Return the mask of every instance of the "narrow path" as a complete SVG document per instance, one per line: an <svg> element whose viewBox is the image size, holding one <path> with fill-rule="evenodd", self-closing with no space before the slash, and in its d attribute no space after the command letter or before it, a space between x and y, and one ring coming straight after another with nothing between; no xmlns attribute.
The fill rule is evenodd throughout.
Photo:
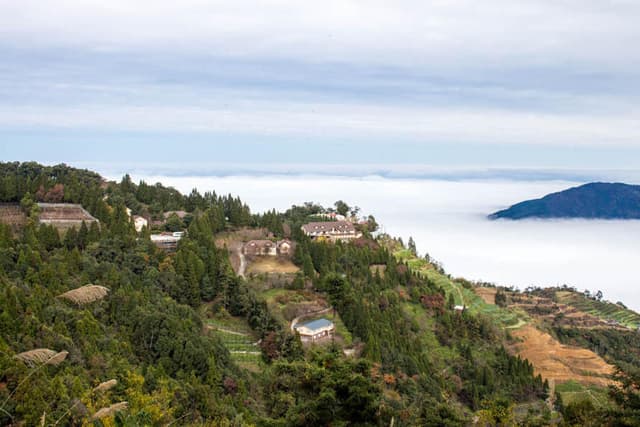
<svg viewBox="0 0 640 427"><path fill-rule="evenodd" d="M242 354L255 355L259 355L263 354L261 352L253 351L229 351L230 354Z"/></svg>
<svg viewBox="0 0 640 427"><path fill-rule="evenodd" d="M237 250L240 261L240 265L238 271L238 276L245 278L245 273L247 264L245 256L242 250L242 246L240 246Z"/></svg>
<svg viewBox="0 0 640 427"><path fill-rule="evenodd" d="M291 321L290 328L292 333L296 331L294 329L296 325L302 318L309 317L321 314L323 314L332 310L334 309L332 307L328 307L328 308L304 314L299 316L295 318Z"/></svg>
<svg viewBox="0 0 640 427"><path fill-rule="evenodd" d="M517 329L527 324L527 322L521 319L518 319L518 323L514 324L516 325L506 326L505 329Z"/></svg>

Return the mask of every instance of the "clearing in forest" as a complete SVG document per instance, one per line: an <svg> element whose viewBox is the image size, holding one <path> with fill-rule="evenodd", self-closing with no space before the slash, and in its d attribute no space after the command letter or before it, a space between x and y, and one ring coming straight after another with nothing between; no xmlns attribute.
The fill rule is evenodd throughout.
<svg viewBox="0 0 640 427"><path fill-rule="evenodd" d="M270 256L258 256L248 261L248 266L245 274L261 274L265 273L270 274L293 274L298 272L299 268L288 259L284 259L280 257Z"/></svg>
<svg viewBox="0 0 640 427"><path fill-rule="evenodd" d="M549 334L541 331L531 325L527 325L510 333L518 342L510 346L511 350L523 358L527 359L532 363L536 374L541 374L543 378L553 380L557 383L561 383L574 380L580 383L600 386L604 387L612 383L610 376L614 371L614 367L606 362L599 356L592 351L585 349L561 344Z"/></svg>
<svg viewBox="0 0 640 427"><path fill-rule="evenodd" d="M229 352L232 358L237 365L252 371L260 370L263 364L257 335L250 328L244 319L229 316L206 319L206 328L221 340Z"/></svg>

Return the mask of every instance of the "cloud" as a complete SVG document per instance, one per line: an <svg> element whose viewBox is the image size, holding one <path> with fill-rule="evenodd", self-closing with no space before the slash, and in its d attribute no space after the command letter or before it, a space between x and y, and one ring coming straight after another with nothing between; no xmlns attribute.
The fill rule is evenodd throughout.
<svg viewBox="0 0 640 427"><path fill-rule="evenodd" d="M640 5L637 1L556 0L490 1L355 1L297 2L289 1L235 2L188 0L178 2L134 1L27 0L0 4L0 132L33 131L150 132L253 135L256 139L276 137L355 141L364 144L373 138L417 143L542 144L564 146L639 147L640 53L638 49Z"/></svg>
<svg viewBox="0 0 640 427"><path fill-rule="evenodd" d="M639 59L640 55L631 42L638 40L639 30L635 22L640 13L640 5L634 1L558 0L526 0L515 2L507 0L478 1L381 1L328 0L314 3L290 1L217 1L187 0L179 2L113 0L109 2L70 0L46 1L27 0L19 2L3 2L0 11L3 38L24 43L82 46L107 50L133 49L137 48L203 50L227 56L276 57L295 57L317 62L332 61L382 63L397 63L407 66L430 64L436 59L458 64L472 64L476 61L496 60L498 66L508 60L515 64L556 64L560 61L583 63L605 63L611 67L623 66Z"/></svg>
<svg viewBox="0 0 640 427"><path fill-rule="evenodd" d="M574 115L552 115L541 113L512 112L508 110L451 108L439 109L361 104L305 103L282 102L272 103L260 101L237 105L231 111L222 107L135 105L91 105L43 107L0 106L0 127L39 127L77 129L118 129L131 131L214 132L313 137L364 139L370 137L390 139L394 137L419 141L443 141L463 143L483 141L499 144L636 145L640 144L640 117L636 115L617 117L594 117Z"/></svg>

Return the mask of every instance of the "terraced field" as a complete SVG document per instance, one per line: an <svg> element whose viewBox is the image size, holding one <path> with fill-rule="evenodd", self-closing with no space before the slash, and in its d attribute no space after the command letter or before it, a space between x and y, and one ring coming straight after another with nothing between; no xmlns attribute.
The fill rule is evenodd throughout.
<svg viewBox="0 0 640 427"><path fill-rule="evenodd" d="M254 333L242 319L232 318L223 318L221 319L211 319L207 320L207 328L219 338L220 338L230 353L233 360L240 366L250 370L257 370L261 369L263 363L259 346L257 344L257 338Z"/></svg>
<svg viewBox="0 0 640 427"><path fill-rule="evenodd" d="M608 397L607 389L593 385L587 386L581 384L575 381L569 381L567 382L556 386L556 391L560 397L561 402L565 406L570 404L588 400L597 408L609 407L611 404Z"/></svg>
<svg viewBox="0 0 640 427"><path fill-rule="evenodd" d="M621 325L633 329L640 327L640 314L634 312L612 303L604 301L599 301L590 299L578 293L567 291L559 291L555 293L559 302L572 306L579 310L599 318L605 321L610 320L615 320Z"/></svg>

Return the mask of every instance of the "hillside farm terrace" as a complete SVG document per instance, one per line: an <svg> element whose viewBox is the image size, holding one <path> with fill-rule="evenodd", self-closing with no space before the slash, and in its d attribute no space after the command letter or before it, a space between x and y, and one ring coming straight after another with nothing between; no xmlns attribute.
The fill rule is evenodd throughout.
<svg viewBox="0 0 640 427"><path fill-rule="evenodd" d="M302 226L302 229L305 234L313 239L327 239L333 241L347 241L353 239L359 238L363 235L356 230L353 224L347 221L330 221L328 222L311 222Z"/></svg>
<svg viewBox="0 0 640 427"><path fill-rule="evenodd" d="M79 204L53 203L38 203L38 207L40 208L39 223L51 225L59 229L64 230L74 227L79 228L84 221L88 226L93 222L100 223L97 219L91 215Z"/></svg>

